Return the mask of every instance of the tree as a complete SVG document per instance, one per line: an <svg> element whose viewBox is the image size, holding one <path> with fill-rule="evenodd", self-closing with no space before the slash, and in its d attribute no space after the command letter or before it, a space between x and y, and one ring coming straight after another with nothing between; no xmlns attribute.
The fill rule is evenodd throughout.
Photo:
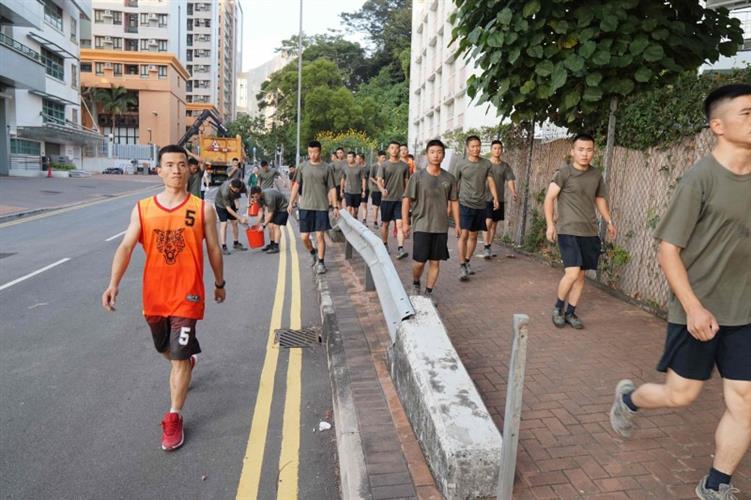
<svg viewBox="0 0 751 500"><path fill-rule="evenodd" d="M325 159L339 147L343 147L347 151L364 152L367 158L377 149L377 142L366 134L362 132L353 130L348 130L344 132L336 133L328 131L322 132L316 135L316 139L322 144L322 153Z"/></svg>
<svg viewBox="0 0 751 500"><path fill-rule="evenodd" d="M104 94L108 92L108 90L96 87L82 87L81 94L82 97L90 115L94 129L98 131L98 103L104 99Z"/></svg>
<svg viewBox="0 0 751 500"><path fill-rule="evenodd" d="M132 107L137 105L138 101L127 89L121 86L116 86L113 84L110 89L98 94L103 105L103 111L112 115L113 121L113 131L117 129L117 118Z"/></svg>

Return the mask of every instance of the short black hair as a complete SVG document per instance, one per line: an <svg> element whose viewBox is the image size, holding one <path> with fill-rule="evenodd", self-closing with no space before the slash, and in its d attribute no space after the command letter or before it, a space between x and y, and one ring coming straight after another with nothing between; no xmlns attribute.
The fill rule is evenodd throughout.
<svg viewBox="0 0 751 500"><path fill-rule="evenodd" d="M367 158L366 157L364 153L357 153L357 156L363 159Z"/></svg>
<svg viewBox="0 0 751 500"><path fill-rule="evenodd" d="M386 152L383 150L379 150L377 154L377 156L386 156Z"/></svg>
<svg viewBox="0 0 751 500"><path fill-rule="evenodd" d="M251 188L250 193L251 195L258 194L262 194L262 189L261 187L256 185Z"/></svg>
<svg viewBox="0 0 751 500"><path fill-rule="evenodd" d="M349 151L347 154L348 156L351 155L356 156L356 153L353 151Z"/></svg>
<svg viewBox="0 0 751 500"><path fill-rule="evenodd" d="M594 139L593 135L590 134L585 132L580 132L575 135L572 141L572 144L575 144L576 142L581 140L584 141L595 143L595 139Z"/></svg>
<svg viewBox="0 0 751 500"><path fill-rule="evenodd" d="M399 148L401 145L398 141L394 140L390 140L392 141L389 141L388 146L392 145L393 144L397 145Z"/></svg>
<svg viewBox="0 0 751 500"><path fill-rule="evenodd" d="M169 153L179 153L184 154L187 160L188 154L184 147L176 144L171 144L163 147L159 150L157 160L157 164L161 166L161 160L163 155Z"/></svg>
<svg viewBox="0 0 751 500"><path fill-rule="evenodd" d="M443 142L438 139L434 139L429 141L428 142L425 149L426 154L430 147L437 146L441 147L445 154L445 146Z"/></svg>
<svg viewBox="0 0 751 500"><path fill-rule="evenodd" d="M234 188L241 189L243 186L243 182L239 179L235 178L230 181L230 186Z"/></svg>
<svg viewBox="0 0 751 500"><path fill-rule="evenodd" d="M260 167L268 166L268 161L264 160L262 160L260 164L262 166Z"/></svg>
<svg viewBox="0 0 751 500"><path fill-rule="evenodd" d="M479 136L475 135L469 135L465 140L465 145L469 145L470 142L475 140L481 143L482 145L482 142Z"/></svg>
<svg viewBox="0 0 751 500"><path fill-rule="evenodd" d="M198 165L199 163L197 159L193 157L189 157L188 160L188 164L191 165Z"/></svg>
<svg viewBox="0 0 751 500"><path fill-rule="evenodd" d="M336 153L337 152L341 150L343 153L344 149L344 148L340 146L339 145L336 149Z"/></svg>
<svg viewBox="0 0 751 500"><path fill-rule="evenodd" d="M722 103L742 96L751 95L751 85L742 83L736 83L722 86L715 89L707 96L704 102L704 110L707 121L709 121L717 107Z"/></svg>
<svg viewBox="0 0 751 500"><path fill-rule="evenodd" d="M410 153L411 154L406 155L411 159L414 159L414 155Z"/></svg>
<svg viewBox="0 0 751 500"><path fill-rule="evenodd" d="M312 140L314 141L310 141L308 145L309 148L316 148L320 150L322 147L320 142L316 140Z"/></svg>
<svg viewBox="0 0 751 500"><path fill-rule="evenodd" d="M234 158L233 156L232 161L239 161L239 158L235 157Z"/></svg>
<svg viewBox="0 0 751 500"><path fill-rule="evenodd" d="M491 142L491 147L496 144L500 145L503 150L504 147L503 142L500 140L496 139Z"/></svg>
<svg viewBox="0 0 751 500"><path fill-rule="evenodd" d="M401 142L400 147L407 147L408 149L408 145L406 143L402 143Z"/></svg>

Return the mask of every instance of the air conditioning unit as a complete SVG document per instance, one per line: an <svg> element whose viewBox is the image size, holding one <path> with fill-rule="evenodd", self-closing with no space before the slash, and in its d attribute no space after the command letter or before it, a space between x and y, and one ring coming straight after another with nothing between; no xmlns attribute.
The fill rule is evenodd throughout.
<svg viewBox="0 0 751 500"><path fill-rule="evenodd" d="M112 11L108 9L106 10L104 10L104 17L113 17Z"/></svg>
<svg viewBox="0 0 751 500"><path fill-rule="evenodd" d="M157 66L152 64L153 65L149 65L149 71L157 71Z"/></svg>
<svg viewBox="0 0 751 500"><path fill-rule="evenodd" d="M150 39L149 41L149 45L154 46L158 45L158 44L156 39Z"/></svg>
<svg viewBox="0 0 751 500"><path fill-rule="evenodd" d="M112 38L111 36L105 36L104 39L104 43L112 44L113 43Z"/></svg>
<svg viewBox="0 0 751 500"><path fill-rule="evenodd" d="M112 68L112 63L110 62L105 62L104 67L107 68Z"/></svg>
<svg viewBox="0 0 751 500"><path fill-rule="evenodd" d="M150 13L148 17L149 21L158 21L158 15L154 13Z"/></svg>

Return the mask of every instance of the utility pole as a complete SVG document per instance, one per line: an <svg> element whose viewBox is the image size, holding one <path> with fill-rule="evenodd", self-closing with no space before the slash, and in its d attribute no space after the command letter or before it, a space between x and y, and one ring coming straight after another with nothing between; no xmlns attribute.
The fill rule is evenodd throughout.
<svg viewBox="0 0 751 500"><path fill-rule="evenodd" d="M298 39L298 77L297 100L297 113L296 136L296 143L295 166L299 168L300 156L300 138L301 116L301 95L302 73L302 54L303 48L302 44L303 28L303 0L300 0L299 26Z"/></svg>

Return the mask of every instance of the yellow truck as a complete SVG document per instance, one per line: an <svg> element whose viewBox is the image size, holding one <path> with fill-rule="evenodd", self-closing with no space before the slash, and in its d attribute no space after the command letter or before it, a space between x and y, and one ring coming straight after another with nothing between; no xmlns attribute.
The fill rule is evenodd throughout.
<svg viewBox="0 0 751 500"><path fill-rule="evenodd" d="M198 155L201 161L211 164L211 183L216 184L225 181L228 177L228 170L232 163L232 158L238 158L242 165L245 159L245 153L242 139L240 135L233 137L205 136L201 136L199 140L199 148ZM243 177L243 172L241 172L241 180Z"/></svg>

